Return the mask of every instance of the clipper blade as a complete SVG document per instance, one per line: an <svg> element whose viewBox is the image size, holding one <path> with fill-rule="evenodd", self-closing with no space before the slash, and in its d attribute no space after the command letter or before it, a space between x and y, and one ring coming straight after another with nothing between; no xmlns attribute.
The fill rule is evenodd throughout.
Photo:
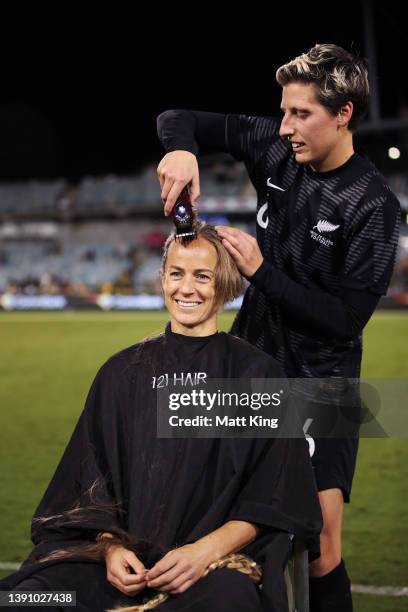
<svg viewBox="0 0 408 612"><path fill-rule="evenodd" d="M191 202L189 193L187 188L184 188L172 210L172 216L176 229L175 239L183 243L189 242L193 240L197 237L194 227L195 219L195 214Z"/></svg>

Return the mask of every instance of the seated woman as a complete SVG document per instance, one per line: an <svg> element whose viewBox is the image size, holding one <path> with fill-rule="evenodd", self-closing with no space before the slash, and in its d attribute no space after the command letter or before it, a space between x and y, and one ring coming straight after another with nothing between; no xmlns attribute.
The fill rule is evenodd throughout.
<svg viewBox="0 0 408 612"><path fill-rule="evenodd" d="M322 522L306 439L258 438L158 438L157 433L157 390L161 385L173 386L175 380L201 381L208 378L283 378L282 370L271 357L239 338L217 331L217 314L221 307L239 294L243 280L212 226L198 225L197 239L183 245L171 235L165 245L161 274L163 291L170 318L164 333L120 351L101 367L90 389L85 408L47 490L33 518L31 535L35 547L19 571L0 581L1 590L55 590L76 591L77 609L97 612L129 605L129 610L151 609L136 606L159 593L157 610L205 611L287 611L286 591L283 570L290 554L293 535L302 539L312 553L318 554L318 536ZM239 551L255 560L263 572L261 590L249 576L224 563L226 556ZM207 573L210 564L225 566ZM250 574L252 566L244 563L244 570Z"/></svg>

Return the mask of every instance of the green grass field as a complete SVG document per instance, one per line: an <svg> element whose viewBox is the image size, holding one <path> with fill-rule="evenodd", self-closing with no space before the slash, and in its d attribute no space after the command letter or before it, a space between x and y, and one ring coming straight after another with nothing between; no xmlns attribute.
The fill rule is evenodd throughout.
<svg viewBox="0 0 408 612"><path fill-rule="evenodd" d="M53 472L81 411L86 393L98 367L112 354L150 334L162 331L168 316L164 313L72 313L50 314L0 313L0 459L1 463L0 480L0 562L20 562L30 550L29 529L31 516ZM408 439L367 439L361 441L359 457L351 504L346 508L344 532L344 554L353 583L403 586L408 584L408 521L407 516L408 494ZM363 377L408 377L407 314L381 312L374 317L365 330ZM356 612L397 612L408 609L408 598L395 598L366 595L355 595ZM227 331L233 314L223 314L219 326ZM2 570L0 577L10 573Z"/></svg>

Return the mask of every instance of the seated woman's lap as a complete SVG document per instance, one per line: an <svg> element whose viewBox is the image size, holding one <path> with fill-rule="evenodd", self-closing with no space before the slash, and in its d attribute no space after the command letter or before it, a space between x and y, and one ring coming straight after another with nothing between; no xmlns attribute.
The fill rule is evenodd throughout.
<svg viewBox="0 0 408 612"><path fill-rule="evenodd" d="M156 608L158 612L172 611L176 612L207 612L211 609L211 612L261 612L261 605L258 587L244 574L235 570L223 568L216 570L198 581L182 594L174 596Z"/></svg>
<svg viewBox="0 0 408 612"><path fill-rule="evenodd" d="M101 612L110 607L116 607L120 604L129 606L135 603L135 599L128 597L120 592L106 580L106 568L102 564L90 563L66 563L62 562L39 570L19 584L14 590L43 590L76 591L77 610L84 612ZM261 608L258 587L246 576L238 571L222 568L213 572L198 581L182 594L172 596L165 602L157 607L157 612L209 612L260 612ZM71 611L72 607L47 608L50 612L58 610Z"/></svg>

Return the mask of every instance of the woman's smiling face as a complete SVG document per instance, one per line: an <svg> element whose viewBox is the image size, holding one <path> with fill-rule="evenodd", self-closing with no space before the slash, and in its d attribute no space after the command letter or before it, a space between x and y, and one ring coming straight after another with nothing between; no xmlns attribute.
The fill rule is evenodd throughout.
<svg viewBox="0 0 408 612"><path fill-rule="evenodd" d="M210 335L216 332L217 326L217 314L218 306L215 289L216 281L217 252L214 246L206 240L200 237L185 245L175 241L170 245L162 278L162 284L166 306L171 316L172 331L186 335L203 336Z"/></svg>

